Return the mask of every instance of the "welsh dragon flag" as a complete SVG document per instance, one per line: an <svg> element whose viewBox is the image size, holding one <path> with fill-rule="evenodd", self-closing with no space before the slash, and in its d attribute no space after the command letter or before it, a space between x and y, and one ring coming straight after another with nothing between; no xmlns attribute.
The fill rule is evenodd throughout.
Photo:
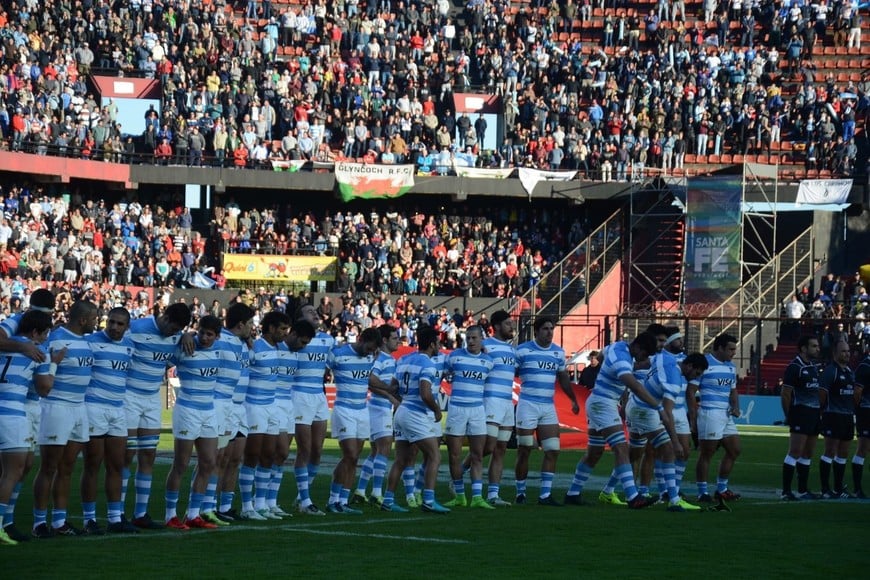
<svg viewBox="0 0 870 580"><path fill-rule="evenodd" d="M384 165L340 162L335 164L335 175L343 201L349 201L359 198L365 199L392 198L405 194L414 184L414 165Z"/></svg>

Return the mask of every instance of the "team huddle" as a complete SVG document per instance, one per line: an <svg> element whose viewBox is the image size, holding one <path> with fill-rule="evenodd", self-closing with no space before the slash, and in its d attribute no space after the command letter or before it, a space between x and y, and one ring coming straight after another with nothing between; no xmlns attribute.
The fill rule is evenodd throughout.
<svg viewBox="0 0 870 580"><path fill-rule="evenodd" d="M240 302L229 306L223 323L214 316L202 317L195 332L183 332L191 323L190 309L183 303L170 305L158 315L132 321L124 308L109 310L103 330L96 331L99 310L92 302L75 302L65 324L52 330L53 294L35 291L28 311L0 324L0 459L0 544L61 535L136 533L141 529L212 529L239 520L274 520L292 516L278 504L285 464L295 437L296 510L303 515L359 514L358 504L367 502L385 511L404 512L411 508L442 515L459 506L491 510L512 505L500 496L505 450L515 428L517 437L516 504L527 503L526 482L532 450L543 449L538 505L561 506L552 493L560 442L554 397L557 383L579 413L563 349L553 342L555 321L542 316L534 321L534 339L514 347L514 320L503 310L490 316L491 328L468 327L464 347L442 354L436 330L424 325L417 330L417 351L395 360L399 333L388 325L364 330L356 342L337 345L329 334L318 331L315 307L305 304L292 317L275 310L264 315L254 340L254 310ZM711 355L683 355L679 330L655 324L630 343L618 341L605 349L599 375L586 404L590 441L564 502L582 505L582 490L608 443L615 454L615 467L599 501L638 509L657 503L646 491L654 474L670 511L698 510L679 493L695 421L700 441L697 477L700 501L713 501L705 486L710 460L720 445L725 449L715 494L718 500L738 498L728 487L728 475L740 449L733 417L739 415L733 358L737 340L725 334L717 338ZM178 383L172 418L174 456L165 484L165 513L161 523L149 515L152 477L161 425L162 386L168 367L174 367ZM309 489L318 472L329 415L324 383L330 373L336 388L330 427L342 450L323 510L315 504ZM15 506L22 484L33 463L36 444L40 451L39 469L34 480L33 530L25 535L14 526ZM72 472L80 452L85 457L81 481L82 529L68 521ZM447 442L452 499L442 505L435 498L442 436ZM184 514L178 514L181 481L196 450L196 465ZM106 529L97 522L98 474L105 467ZM439 390L442 376L452 384L443 433ZM124 508L134 458L135 505L129 521ZM366 440L372 445L357 480L357 468ZM483 459L489 455L488 490L483 489ZM513 399L515 377L522 383L517 404ZM395 501L400 481L404 489L404 506ZM470 471L470 499L466 496L465 473ZM617 484L624 490L625 502L614 492ZM626 442L622 406L631 439ZM387 467L395 445L395 462Z"/></svg>

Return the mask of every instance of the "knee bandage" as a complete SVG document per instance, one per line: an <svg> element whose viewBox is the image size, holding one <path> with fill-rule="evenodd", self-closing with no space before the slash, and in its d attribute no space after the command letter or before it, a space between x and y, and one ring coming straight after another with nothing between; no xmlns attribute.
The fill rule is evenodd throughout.
<svg viewBox="0 0 870 580"><path fill-rule="evenodd" d="M530 447L534 446L534 435L522 435L517 437L517 443L519 446Z"/></svg>
<svg viewBox="0 0 870 580"><path fill-rule="evenodd" d="M542 450L546 452L549 451L560 451L560 439L557 437L551 437L543 440L541 443Z"/></svg>
<svg viewBox="0 0 870 580"><path fill-rule="evenodd" d="M619 444L625 444L626 440L625 434L621 429L606 437L606 441L612 448Z"/></svg>
<svg viewBox="0 0 870 580"><path fill-rule="evenodd" d="M670 443L671 441L667 431L663 431L657 435L653 438L652 443L653 447L657 449L662 446Z"/></svg>
<svg viewBox="0 0 870 580"><path fill-rule="evenodd" d="M500 442L507 442L511 439L512 431L510 430L499 430L498 434L497 439Z"/></svg>
<svg viewBox="0 0 870 580"><path fill-rule="evenodd" d="M494 438L498 437L500 433L499 425L487 424L486 428L487 430L487 436Z"/></svg>
<svg viewBox="0 0 870 580"><path fill-rule="evenodd" d="M138 436L138 449L143 450L153 450L157 448L159 440L159 435L149 435L145 436Z"/></svg>
<svg viewBox="0 0 870 580"><path fill-rule="evenodd" d="M631 448L644 448L647 443L647 438L639 435L631 434L629 442Z"/></svg>
<svg viewBox="0 0 870 580"><path fill-rule="evenodd" d="M605 439L599 435L594 436L590 435L588 441L588 447L604 447L606 443Z"/></svg>

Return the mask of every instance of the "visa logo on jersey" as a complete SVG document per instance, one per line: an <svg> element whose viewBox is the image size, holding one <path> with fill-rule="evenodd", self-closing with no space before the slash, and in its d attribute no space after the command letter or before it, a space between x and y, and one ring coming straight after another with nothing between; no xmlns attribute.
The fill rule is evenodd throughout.
<svg viewBox="0 0 870 580"><path fill-rule="evenodd" d="M463 371L460 373L463 378L472 380L477 381L481 381L485 379L485 374L481 372L475 371Z"/></svg>
<svg viewBox="0 0 870 580"><path fill-rule="evenodd" d="M115 370L125 372L128 370L129 366L127 361L111 361L111 366L112 370Z"/></svg>
<svg viewBox="0 0 870 580"><path fill-rule="evenodd" d="M311 362L327 362L327 355L324 353L308 353L308 360Z"/></svg>
<svg viewBox="0 0 870 580"><path fill-rule="evenodd" d="M368 377L370 373L370 369L365 369L367 370L357 370L351 371L351 374L352 378L357 379L367 378Z"/></svg>
<svg viewBox="0 0 870 580"><path fill-rule="evenodd" d="M203 368L199 369L200 375L202 377L212 377L217 376L219 368L215 367L210 367L208 368Z"/></svg>
<svg viewBox="0 0 870 580"><path fill-rule="evenodd" d="M554 362L541 361L537 363L540 370L554 371L558 371L558 365Z"/></svg>
<svg viewBox="0 0 870 580"><path fill-rule="evenodd" d="M167 353L159 352L152 352L153 362L169 362L171 355L171 353L165 352Z"/></svg>
<svg viewBox="0 0 870 580"><path fill-rule="evenodd" d="M77 357L77 362L79 367L93 366L94 358L92 357Z"/></svg>

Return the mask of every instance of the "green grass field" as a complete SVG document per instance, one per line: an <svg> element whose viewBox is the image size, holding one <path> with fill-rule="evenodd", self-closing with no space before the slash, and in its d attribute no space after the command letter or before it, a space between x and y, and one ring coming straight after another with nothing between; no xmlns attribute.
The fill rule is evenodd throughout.
<svg viewBox="0 0 870 580"><path fill-rule="evenodd" d="M357 578L459 578L480 575L495 578L802 578L819 577L858 578L866 558L863 543L870 514L870 502L848 501L782 503L778 498L780 467L786 442L781 430L751 429L743 438L743 453L732 476L732 488L744 493L744 498L731 504L733 512L669 513L661 505L639 512L595 503L582 507L553 508L530 505L487 511L458 508L444 517L415 512L394 515L368 508L363 516L294 517L280 522L247 522L212 531L161 531L130 536L80 537L27 542L15 547L0 547L2 578L259 578L311 576ZM312 494L317 503L325 504L331 469L337 458L337 444L329 439L323 465ZM559 462L555 496L561 499L581 452L563 452ZM150 512L158 519L163 511L162 482L168 466L165 457L157 468ZM20 530L30 528L31 489L29 480L19 501L16 520ZM594 500L612 462L607 457L597 470L584 496ZM291 468L286 474L278 502L289 509L296 492ZM76 526L81 524L76 473L70 513ZM446 455L441 468L438 497L447 500ZM502 498L513 499L512 469L506 469ZM188 482L183 482L179 514L184 507ZM537 480L530 476L530 497L536 497ZM693 482L694 456L685 480ZM811 485L818 490L816 464ZM539 465L539 452L532 458L532 469ZM105 516L105 505L99 504L98 515ZM693 494L695 485L687 483L686 491ZM134 498L128 493L128 515ZM511 452L507 462L511 468L515 457Z"/></svg>

